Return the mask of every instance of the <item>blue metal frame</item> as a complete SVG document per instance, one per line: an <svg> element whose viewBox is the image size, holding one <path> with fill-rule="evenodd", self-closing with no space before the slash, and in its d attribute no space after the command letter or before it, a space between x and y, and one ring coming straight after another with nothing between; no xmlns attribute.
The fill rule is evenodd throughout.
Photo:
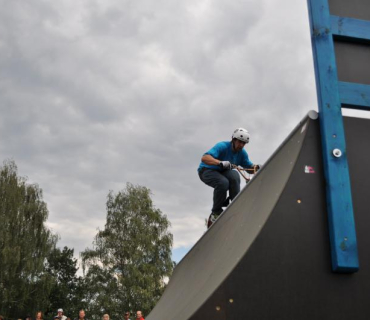
<svg viewBox="0 0 370 320"><path fill-rule="evenodd" d="M370 111L370 85L366 85L344 82L339 82L339 91L342 108L358 109L362 110L366 110Z"/></svg>
<svg viewBox="0 0 370 320"><path fill-rule="evenodd" d="M370 42L370 23L369 21L350 18L340 17L332 15L330 18L331 20L331 31L334 37L334 38L352 41L368 43Z"/></svg>
<svg viewBox="0 0 370 320"><path fill-rule="evenodd" d="M341 110L343 101L349 107L354 107L362 103L361 98L355 97L359 88L352 84L343 83L338 81L336 61L335 62L334 41L332 36L350 38L354 41L368 41L368 35L362 31L362 25L369 29L369 24L360 20L330 16L328 0L308 0L308 4L311 28L312 43L317 90L324 165L326 184L326 192L332 263L332 271L350 273L358 271L359 266L356 234L349 173L346 150L345 135ZM360 88L367 96L369 92L367 86ZM365 109L370 105L365 96Z"/></svg>

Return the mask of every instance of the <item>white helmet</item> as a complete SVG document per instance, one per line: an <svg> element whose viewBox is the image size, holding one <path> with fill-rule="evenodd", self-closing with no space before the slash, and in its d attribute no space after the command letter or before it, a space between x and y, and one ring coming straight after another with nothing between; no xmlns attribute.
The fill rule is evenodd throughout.
<svg viewBox="0 0 370 320"><path fill-rule="evenodd" d="M249 143L250 136L247 130L243 128L238 128L233 132L232 137L233 140L235 138L246 143Z"/></svg>

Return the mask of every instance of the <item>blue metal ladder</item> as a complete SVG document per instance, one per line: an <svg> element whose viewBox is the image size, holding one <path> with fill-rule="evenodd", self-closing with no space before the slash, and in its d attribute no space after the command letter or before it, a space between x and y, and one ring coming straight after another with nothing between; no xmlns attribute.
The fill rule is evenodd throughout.
<svg viewBox="0 0 370 320"><path fill-rule="evenodd" d="M330 15L328 0L308 0L308 4L315 71L323 155L326 185L326 193L332 263L332 271L342 273L352 273L358 271L359 265L355 224L351 192L350 178L348 165L343 122L341 108L348 108L366 110L370 110L370 85L338 81L337 68L334 47L335 41L345 41L358 42L370 46L370 21Z"/></svg>

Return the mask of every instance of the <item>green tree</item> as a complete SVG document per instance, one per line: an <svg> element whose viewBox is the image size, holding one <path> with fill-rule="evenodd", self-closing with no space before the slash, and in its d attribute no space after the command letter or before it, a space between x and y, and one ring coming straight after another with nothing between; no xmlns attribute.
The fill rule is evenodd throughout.
<svg viewBox="0 0 370 320"><path fill-rule="evenodd" d="M14 161L5 161L0 170L0 259L0 313L8 317L15 317L24 316L26 312L34 312L36 308L43 308L48 302L48 297L52 284L52 278L45 272L44 265L49 254L55 247L58 238L44 225L48 215L47 207L42 197L42 190L35 184L27 184L27 179L17 175L17 167Z"/></svg>
<svg viewBox="0 0 370 320"><path fill-rule="evenodd" d="M49 297L49 304L45 311L46 318L52 318L56 313L57 309L63 306L64 314L72 318L77 315L78 310L82 308L86 308L87 306L85 301L86 291L84 279L80 276L77 275L78 269L78 260L74 256L74 249L71 249L65 246L62 251L60 248L56 248L50 253L46 267L46 272L52 276L54 282Z"/></svg>
<svg viewBox="0 0 370 320"><path fill-rule="evenodd" d="M166 216L160 210L155 208L151 199L151 193L148 188L134 185L128 183L125 189L116 194L109 192L107 202L107 215L105 229L97 233L93 245L93 249L87 249L81 253L84 267L88 267L86 278L89 288L90 312L100 316L104 312L108 312L112 318L121 318L124 311L142 310L146 315L152 309L160 297L165 287L165 279L171 275L173 268L173 263L171 259L172 235L168 230L170 224Z"/></svg>

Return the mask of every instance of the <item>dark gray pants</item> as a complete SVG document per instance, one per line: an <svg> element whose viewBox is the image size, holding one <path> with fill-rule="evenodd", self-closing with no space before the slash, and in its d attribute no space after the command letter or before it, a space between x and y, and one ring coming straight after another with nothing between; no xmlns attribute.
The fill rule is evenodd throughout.
<svg viewBox="0 0 370 320"><path fill-rule="evenodd" d="M225 201L227 197L227 191L229 191L230 200L233 200L240 191L240 177L238 172L234 170L219 171L208 169L203 169L199 174L200 179L206 184L214 188L213 203L212 213L219 214L223 212L222 206Z"/></svg>

